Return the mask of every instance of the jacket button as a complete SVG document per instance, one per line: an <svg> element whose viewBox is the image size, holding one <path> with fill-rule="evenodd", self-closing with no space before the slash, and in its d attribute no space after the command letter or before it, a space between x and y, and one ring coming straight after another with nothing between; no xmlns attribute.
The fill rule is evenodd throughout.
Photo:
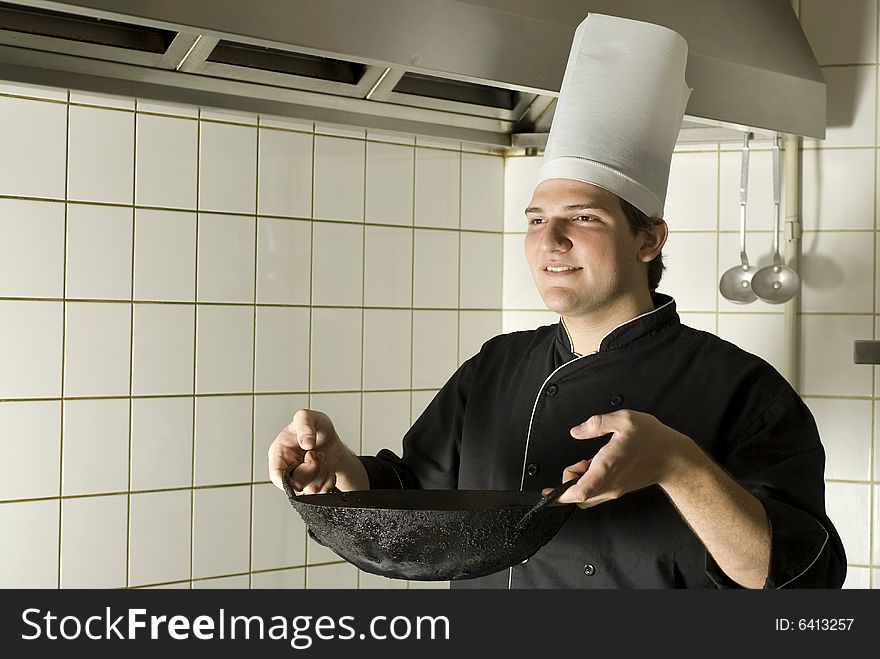
<svg viewBox="0 0 880 659"><path fill-rule="evenodd" d="M526 470L528 475L534 477L539 473L540 469L539 465L536 463L529 463Z"/></svg>
<svg viewBox="0 0 880 659"><path fill-rule="evenodd" d="M556 384L550 384L546 389L546 394L549 396L553 396L557 393L559 388Z"/></svg>
<svg viewBox="0 0 880 659"><path fill-rule="evenodd" d="M593 576L595 573L595 568L593 564L589 563L587 563L584 567L584 574L587 576Z"/></svg>
<svg viewBox="0 0 880 659"><path fill-rule="evenodd" d="M616 407L620 405L623 401L624 400L622 395L618 394L615 394L609 401L611 406Z"/></svg>

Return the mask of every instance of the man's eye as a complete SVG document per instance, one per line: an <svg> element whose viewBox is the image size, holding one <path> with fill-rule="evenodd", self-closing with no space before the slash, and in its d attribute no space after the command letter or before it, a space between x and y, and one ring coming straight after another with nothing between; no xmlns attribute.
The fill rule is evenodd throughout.
<svg viewBox="0 0 880 659"><path fill-rule="evenodd" d="M589 222L597 220L598 218L594 216L588 215L581 215L574 218L579 221Z"/></svg>
<svg viewBox="0 0 880 659"><path fill-rule="evenodd" d="M536 225L541 224L545 222L545 219L540 217L533 217L531 218L527 218L529 226L530 225Z"/></svg>

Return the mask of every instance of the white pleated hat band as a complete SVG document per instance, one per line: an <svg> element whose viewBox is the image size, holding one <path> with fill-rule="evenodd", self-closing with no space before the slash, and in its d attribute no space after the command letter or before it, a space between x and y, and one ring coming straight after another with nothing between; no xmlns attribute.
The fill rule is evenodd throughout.
<svg viewBox="0 0 880 659"><path fill-rule="evenodd" d="M658 25L598 14L589 14L576 30L537 183L552 178L574 179L594 184L628 201L650 217L663 217L670 163L690 92L685 80L688 44L677 32Z"/></svg>

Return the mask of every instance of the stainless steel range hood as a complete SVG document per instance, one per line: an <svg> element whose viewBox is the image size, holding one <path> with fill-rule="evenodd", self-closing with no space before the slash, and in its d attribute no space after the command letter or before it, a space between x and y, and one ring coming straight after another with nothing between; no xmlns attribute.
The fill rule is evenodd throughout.
<svg viewBox="0 0 880 659"><path fill-rule="evenodd" d="M0 0L0 79L294 117L451 138L501 147L540 145L549 127L574 28L591 11L663 24L681 33L689 43L687 81L693 89L681 134L692 141L722 139L740 127L822 138L825 131L825 82L788 0L433 0L153 0Z"/></svg>

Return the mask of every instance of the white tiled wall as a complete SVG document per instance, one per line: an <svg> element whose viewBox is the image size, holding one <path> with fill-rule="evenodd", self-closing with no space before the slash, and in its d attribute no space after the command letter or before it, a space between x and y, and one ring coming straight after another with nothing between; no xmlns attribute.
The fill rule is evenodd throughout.
<svg viewBox="0 0 880 659"><path fill-rule="evenodd" d="M828 83L828 127L826 140L805 140L802 162L802 216L805 232L803 238L801 314L800 392L816 417L826 449L827 508L845 543L850 570L846 587L879 588L880 540L880 403L880 368L852 364L852 341L880 337L877 253L880 248L876 216L877 86L877 0L854 0L845 4L828 0L799 0L801 21ZM733 305L717 293L721 274L739 262L739 145L726 143L679 148L673 156L666 210L671 235L664 251L667 268L659 289L675 296L684 323L715 333L760 356L779 369L783 368L785 339L782 307L759 302L747 306ZM544 308L521 258L524 214L541 158L507 158L505 171L504 330L511 331L556 321ZM771 160L767 144L753 144L749 187L747 251L751 261L760 267L771 263L773 217Z"/></svg>
<svg viewBox="0 0 880 659"><path fill-rule="evenodd" d="M502 326L503 158L452 143L217 110L0 83L0 460L0 587L407 587L401 582L367 576L306 539L305 527L282 493L267 481L266 448L297 409L307 406L329 412L344 440L356 450L400 449L400 437L449 375Z"/></svg>

